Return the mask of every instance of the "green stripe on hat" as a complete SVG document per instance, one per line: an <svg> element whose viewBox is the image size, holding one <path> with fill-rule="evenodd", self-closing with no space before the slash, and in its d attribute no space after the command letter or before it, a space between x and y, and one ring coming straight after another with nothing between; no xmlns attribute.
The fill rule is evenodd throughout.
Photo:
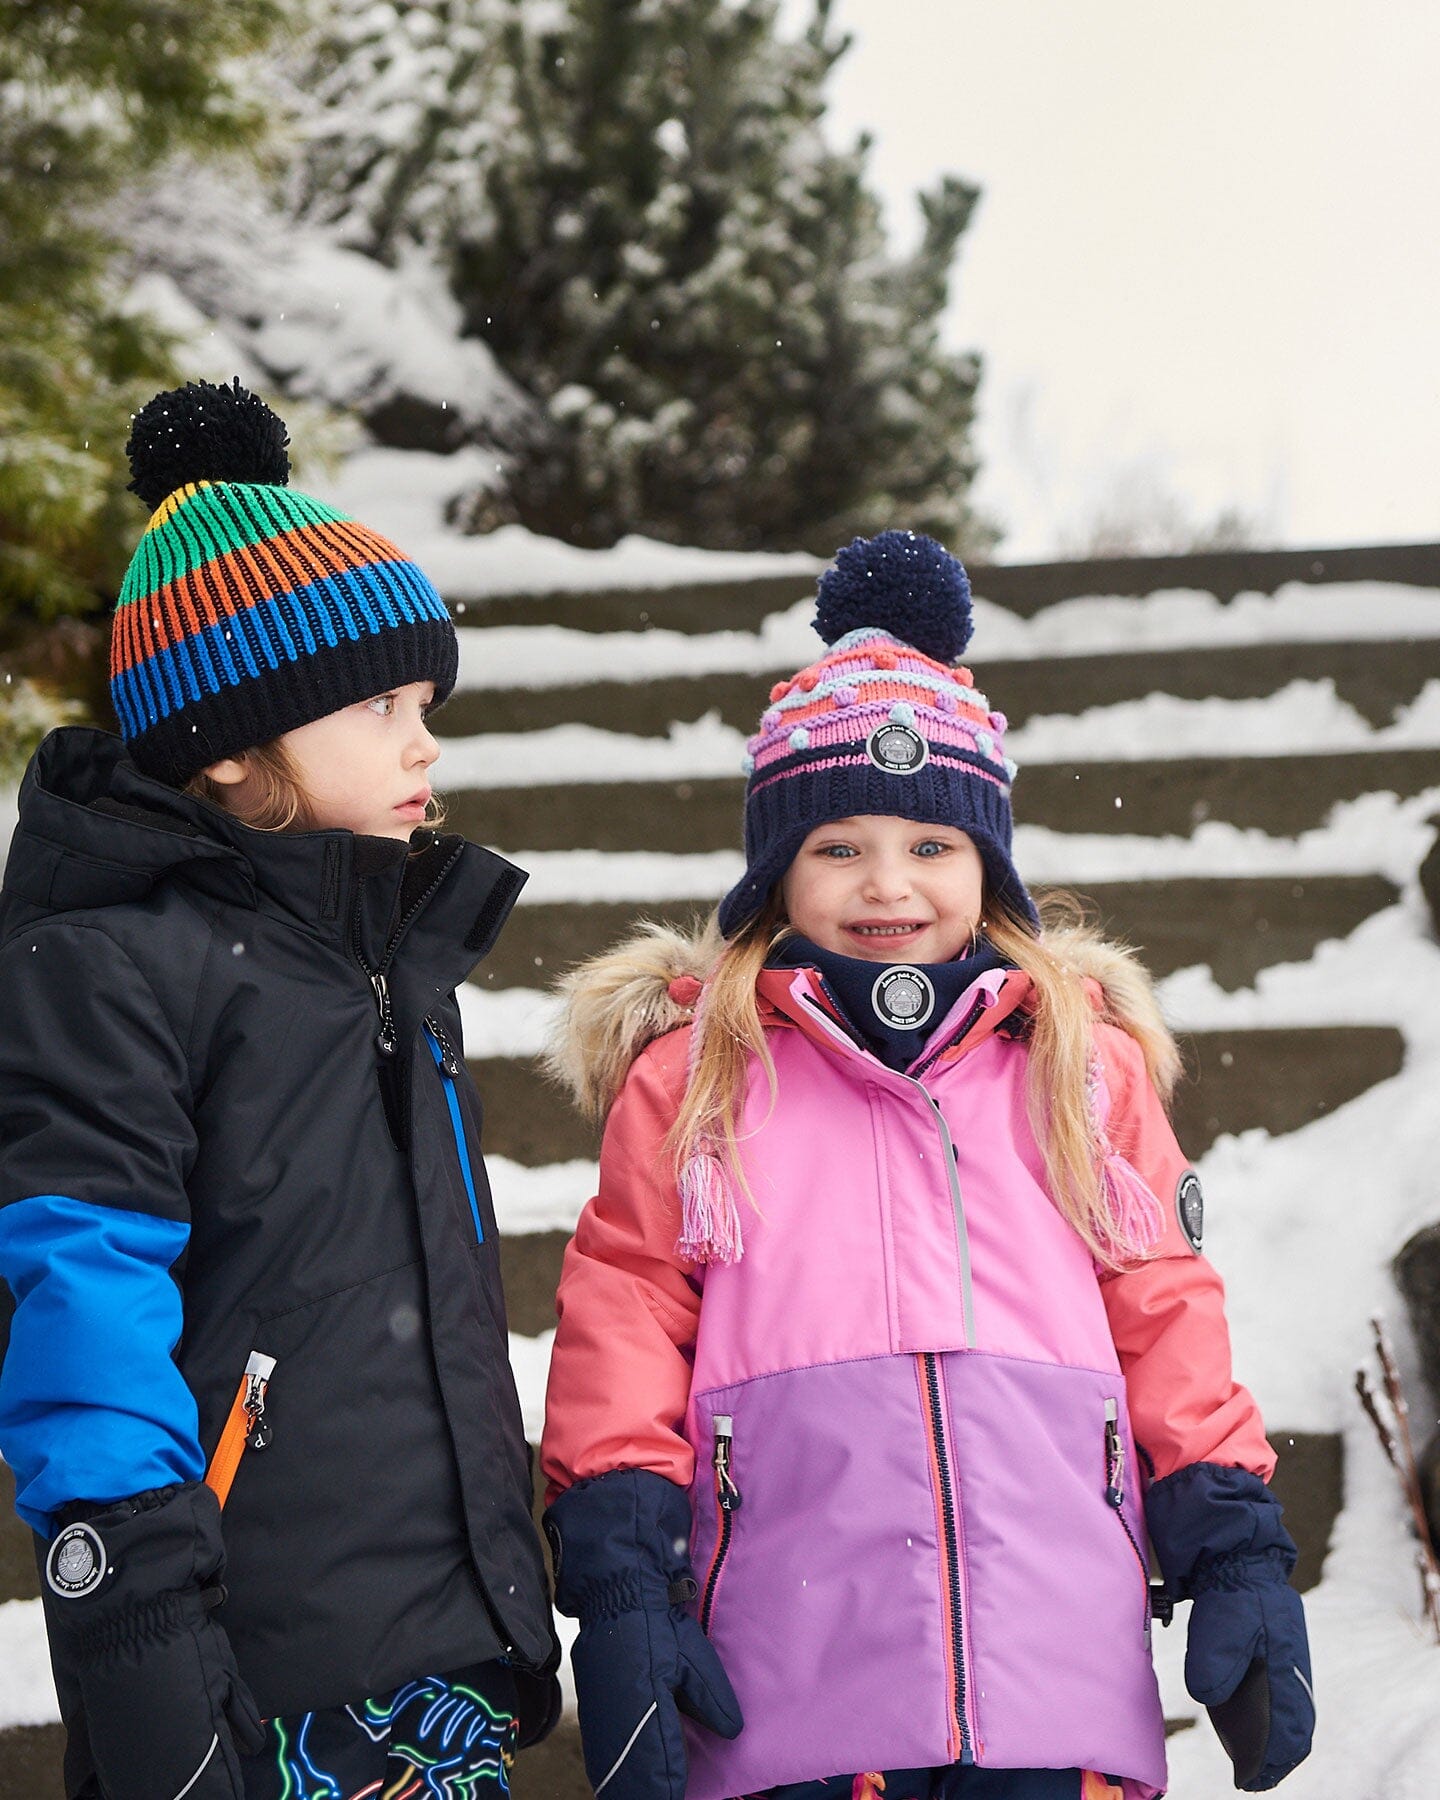
<svg viewBox="0 0 1440 1800"><path fill-rule="evenodd" d="M152 526L141 540L121 587L119 607L152 593L222 555L245 548L308 525L348 522L350 515L295 490L264 484L201 484L165 518Z"/></svg>

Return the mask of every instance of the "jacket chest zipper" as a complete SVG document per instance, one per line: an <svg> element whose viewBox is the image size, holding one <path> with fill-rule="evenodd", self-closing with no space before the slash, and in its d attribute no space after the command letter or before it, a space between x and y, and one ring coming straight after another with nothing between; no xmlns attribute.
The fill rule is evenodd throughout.
<svg viewBox="0 0 1440 1800"><path fill-rule="evenodd" d="M459 1061L447 1035L437 1020L428 1016L423 1022L426 1039L441 1079L454 1138L456 1151L474 1226L477 1242L483 1243L485 1239L460 1105L455 1083L460 1071Z"/></svg>
<svg viewBox="0 0 1440 1800"><path fill-rule="evenodd" d="M360 904L358 892L351 913L352 955L370 983L378 1014L377 1049L381 1057L387 1060L396 1054L398 1039L388 980L388 974L403 937L418 914L436 893L463 852L463 844L457 844L422 893L416 897L398 922L385 947L379 964L372 967L363 953L360 932Z"/></svg>
<svg viewBox="0 0 1440 1800"><path fill-rule="evenodd" d="M983 1010L983 1001L977 1001L959 1026L940 1045L934 1045L915 1073L893 1071L922 1097L931 1114L940 1140L954 1222L961 1286L962 1324L966 1346L973 1347L976 1340L970 1251L963 1195L958 1173L956 1148L941 1106L918 1076L932 1065L945 1048L964 1037ZM805 999L833 1032L836 1028L822 1009L806 994Z"/></svg>
<svg viewBox="0 0 1440 1800"><path fill-rule="evenodd" d="M937 1504L940 1517L942 1563L947 1636L947 1654L952 1670L952 1715L955 1731L952 1747L955 1759L966 1764L974 1761L966 1716L966 1682L958 1501L948 1447L937 1357L932 1353L923 1353L917 1358L922 1374L927 1430L937 1490Z"/></svg>

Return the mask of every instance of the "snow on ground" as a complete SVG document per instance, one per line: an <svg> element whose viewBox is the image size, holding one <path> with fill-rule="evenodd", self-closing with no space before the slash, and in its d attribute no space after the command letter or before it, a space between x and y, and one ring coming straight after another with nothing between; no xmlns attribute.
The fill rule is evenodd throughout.
<svg viewBox="0 0 1440 1800"><path fill-rule="evenodd" d="M1419 865L1433 836L1430 821L1440 808L1440 786L1402 800L1390 793L1369 794L1335 805L1324 825L1289 839L1215 820L1202 822L1190 836L1151 837L1116 833L1075 834L1020 824L1015 831L1015 862L1029 884L1061 883L1076 888L1113 881L1380 873L1402 883ZM519 897L520 905L571 902L630 902L637 906L677 900L711 905L744 874L744 858L738 850L697 853L519 850L507 851L531 877Z"/></svg>
<svg viewBox="0 0 1440 1800"><path fill-rule="evenodd" d="M1026 619L977 596L972 650L982 670L988 662L1172 649L1246 647L1265 642L1331 642L1440 637L1440 590L1367 581L1318 587L1297 582L1284 585L1273 595L1243 594L1227 604L1199 591L1167 590L1140 597L1082 596L1060 602ZM658 627L642 631L594 633L548 625L461 629L460 689L537 688L599 680L632 681L726 673L773 674L813 661L822 651L812 627L813 596L766 617L758 631L719 630L698 636ZM615 558L618 551L578 552L552 544L576 578L552 583L546 563L543 582L531 582L517 569L514 587L491 585L484 592L539 591L541 586L580 587L642 585L637 579L582 579L587 567L599 574L604 564L571 559ZM397 456L412 464L415 455L374 451L346 466L344 481L363 480L366 467L374 466L376 480L356 492L371 509L385 505L385 466L370 459ZM754 568L757 573L818 570L814 559L790 558L779 569ZM473 547L495 544L503 533L487 539L458 541ZM358 514L370 522L372 513L356 505Z"/></svg>
<svg viewBox="0 0 1440 1800"><path fill-rule="evenodd" d="M51 1673L41 1600L13 1600L0 1604L0 1672L0 1731L15 1726L57 1723L60 1716Z"/></svg>
<svg viewBox="0 0 1440 1800"><path fill-rule="evenodd" d="M1199 757L1322 754L1342 751L1440 747L1440 679L1431 680L1389 726L1377 729L1337 694L1332 679L1296 680L1271 695L1251 699L1185 698L1159 693L1071 715L1040 716L1006 735L1005 750L1023 766L1139 759L1148 762ZM672 722L665 735L637 736L577 723L443 740L437 779L447 788L507 788L624 781L678 781L739 776L747 737L710 710L697 720Z"/></svg>

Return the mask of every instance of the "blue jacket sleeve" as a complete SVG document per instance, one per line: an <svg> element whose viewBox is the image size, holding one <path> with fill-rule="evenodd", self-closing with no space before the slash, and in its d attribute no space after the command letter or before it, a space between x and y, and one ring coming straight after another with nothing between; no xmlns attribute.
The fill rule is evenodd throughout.
<svg viewBox="0 0 1440 1800"><path fill-rule="evenodd" d="M183 1304L177 1273L191 1234L185 1182L196 1153L187 1059L177 1031L135 960L106 930L61 919L16 934L0 949L0 993L6 997L0 1040L0 1272L16 1303L0 1383L0 1452L16 1474L17 1511L36 1531L49 1535L53 1511L75 1499L107 1502L204 1474L195 1402L173 1358L182 1330Z"/></svg>

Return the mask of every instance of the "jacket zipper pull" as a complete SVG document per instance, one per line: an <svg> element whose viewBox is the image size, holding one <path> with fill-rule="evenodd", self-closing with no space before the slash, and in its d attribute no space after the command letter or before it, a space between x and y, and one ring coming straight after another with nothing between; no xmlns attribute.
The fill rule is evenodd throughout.
<svg viewBox="0 0 1440 1800"><path fill-rule="evenodd" d="M452 1080L457 1079L462 1071L449 1039L437 1020L427 1017L423 1022L434 1038L441 1052L440 1066L444 1074Z"/></svg>
<svg viewBox="0 0 1440 1800"><path fill-rule="evenodd" d="M716 1414L713 1419L714 1437L714 1464L717 1481L717 1503L723 1512L732 1513L740 1508L743 1499L732 1477L730 1463L733 1438L733 1416Z"/></svg>
<svg viewBox="0 0 1440 1800"><path fill-rule="evenodd" d="M246 1395L243 1408L247 1424L246 1443L251 1450L262 1451L268 1447L273 1438L273 1429L265 1417L265 1402L269 1378L275 1365L274 1360L259 1353L252 1353L246 1368Z"/></svg>
<svg viewBox="0 0 1440 1800"><path fill-rule="evenodd" d="M395 1054L396 1042L393 1014L387 979L383 971L370 972L370 980L375 997L380 1020L380 1028L376 1042L381 1055L387 1058Z"/></svg>
<svg viewBox="0 0 1440 1800"><path fill-rule="evenodd" d="M1106 1501L1117 1510L1124 1504L1124 1450L1118 1426L1118 1401L1113 1398L1106 1398L1105 1406Z"/></svg>

